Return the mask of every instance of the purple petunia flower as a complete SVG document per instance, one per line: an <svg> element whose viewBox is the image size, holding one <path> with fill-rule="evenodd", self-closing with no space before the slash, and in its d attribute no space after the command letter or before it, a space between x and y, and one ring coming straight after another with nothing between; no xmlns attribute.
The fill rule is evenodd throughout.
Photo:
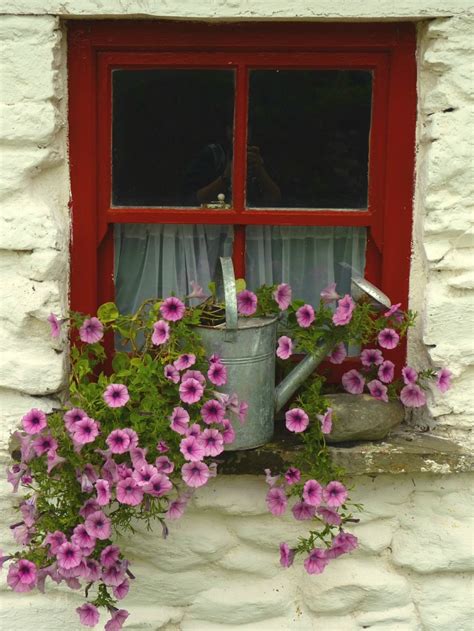
<svg viewBox="0 0 474 631"><path fill-rule="evenodd" d="M91 498L85 502L79 511L79 514L85 519L94 513L100 510L100 506L95 499Z"/></svg>
<svg viewBox="0 0 474 631"><path fill-rule="evenodd" d="M323 434L329 434L332 430L332 414L333 410L330 406L323 415L316 415L321 424L321 430Z"/></svg>
<svg viewBox="0 0 474 631"><path fill-rule="evenodd" d="M170 328L168 323L163 320L159 320L153 324L152 344L157 345L161 345L167 342L170 336Z"/></svg>
<svg viewBox="0 0 474 631"><path fill-rule="evenodd" d="M33 441L32 445L35 452L37 456L41 456L47 453L52 452L56 452L58 445L57 441L50 435L46 435L44 436L40 436Z"/></svg>
<svg viewBox="0 0 474 631"><path fill-rule="evenodd" d="M357 537L349 533L342 531L333 539L331 549L327 553L329 558L336 558L353 550L357 548L358 544L358 540Z"/></svg>
<svg viewBox="0 0 474 631"><path fill-rule="evenodd" d="M310 479L304 484L303 491L303 498L306 503L312 506L316 507L320 505L322 501L323 495L323 490L320 484L315 479Z"/></svg>
<svg viewBox="0 0 474 631"><path fill-rule="evenodd" d="M227 369L222 363L218 362L212 362L207 373L208 378L214 385L221 386L226 384L227 380Z"/></svg>
<svg viewBox="0 0 474 631"><path fill-rule="evenodd" d="M288 568L293 564L295 553L294 549L290 549L287 543L284 542L280 544L280 563L283 567Z"/></svg>
<svg viewBox="0 0 474 631"><path fill-rule="evenodd" d="M37 578L37 569L35 564L25 559L21 559L17 563L11 564L8 570L7 581L8 585L16 592L29 592L34 588Z"/></svg>
<svg viewBox="0 0 474 631"><path fill-rule="evenodd" d="M309 423L309 418L307 414L300 408L292 408L286 412L285 417L287 430L297 433L303 432L307 427Z"/></svg>
<svg viewBox="0 0 474 631"><path fill-rule="evenodd" d="M124 623L129 615L128 611L121 609L114 609L112 615L111 619L105 624L104 631L121 631Z"/></svg>
<svg viewBox="0 0 474 631"><path fill-rule="evenodd" d="M389 349L394 349L398 344L400 339L398 333L394 330L390 328L384 328L378 335L378 341L379 345L383 348Z"/></svg>
<svg viewBox="0 0 474 631"><path fill-rule="evenodd" d="M183 380L179 387L180 399L184 402L190 404L194 403L200 400L202 396L204 391L203 387L200 382L193 378L188 378Z"/></svg>
<svg viewBox="0 0 474 631"><path fill-rule="evenodd" d="M114 408L124 407L130 399L127 387L122 384L110 384L106 389L103 394L103 398L105 402L109 407Z"/></svg>
<svg viewBox="0 0 474 631"><path fill-rule="evenodd" d="M191 293L186 296L188 298L202 299L206 297L204 293L203 289L196 281L192 280L191 282L190 280Z"/></svg>
<svg viewBox="0 0 474 631"><path fill-rule="evenodd" d="M185 370L189 368L196 363L196 355L186 353L179 356L178 359L173 362L173 364L177 370Z"/></svg>
<svg viewBox="0 0 474 631"><path fill-rule="evenodd" d="M162 440L160 440L157 444L156 448L159 453L167 453L169 450L169 448L166 442Z"/></svg>
<svg viewBox="0 0 474 631"><path fill-rule="evenodd" d="M36 434L40 432L47 426L46 415L43 411L34 408L30 410L27 414L23 416L22 420L22 424L25 431L29 434Z"/></svg>
<svg viewBox="0 0 474 631"><path fill-rule="evenodd" d="M99 427L96 421L88 417L86 417L80 421L75 424L73 435L73 439L76 444L82 445L93 442L99 433Z"/></svg>
<svg viewBox="0 0 474 631"><path fill-rule="evenodd" d="M417 382L418 378L418 374L416 370L409 366L405 366L402 370L402 374L403 380L406 385L410 384L414 384Z"/></svg>
<svg viewBox="0 0 474 631"><path fill-rule="evenodd" d="M346 358L347 354L345 343L341 342L335 346L332 351L328 357L329 361L334 364L341 364L344 360Z"/></svg>
<svg viewBox="0 0 474 631"><path fill-rule="evenodd" d="M304 566L308 574L319 574L323 572L329 561L328 559L326 550L314 548L304 562Z"/></svg>
<svg viewBox="0 0 474 631"><path fill-rule="evenodd" d="M129 588L129 583L128 579L124 579L124 581L117 586L113 586L113 593L115 597L119 600L123 599L128 594Z"/></svg>
<svg viewBox="0 0 474 631"><path fill-rule="evenodd" d="M204 450L204 456L209 456L213 457L218 455L224 451L224 442L222 434L216 429L206 428L201 434L198 440L199 440Z"/></svg>
<svg viewBox="0 0 474 631"><path fill-rule="evenodd" d="M385 360L378 368L378 376L381 381L386 384L391 383L394 377L394 369L395 367L394 363L389 360Z"/></svg>
<svg viewBox="0 0 474 631"><path fill-rule="evenodd" d="M150 479L143 487L144 492L155 497L160 497L166 494L172 490L173 486L167 475L160 473L155 473Z"/></svg>
<svg viewBox="0 0 474 631"><path fill-rule="evenodd" d="M341 506L346 500L348 496L347 490L343 484L337 481L330 481L326 486L323 491L323 498L325 502L328 506L333 508Z"/></svg>
<svg viewBox="0 0 474 631"><path fill-rule="evenodd" d="M111 586L117 586L121 584L125 578L125 571L126 565L120 562L117 562L107 567L102 570L102 580L106 585Z"/></svg>
<svg viewBox="0 0 474 631"><path fill-rule="evenodd" d="M401 303L397 303L397 304L391 306L388 311L387 310L384 314L383 313L384 317L388 318L393 315L400 309Z"/></svg>
<svg viewBox="0 0 474 631"><path fill-rule="evenodd" d="M346 294L343 298L338 301L338 305L335 312L332 317L333 323L337 326L342 326L347 324L351 321L353 312L356 306L350 295Z"/></svg>
<svg viewBox="0 0 474 631"><path fill-rule="evenodd" d="M248 411L248 403L245 401L241 401L238 406L237 415L239 419L240 423L244 423L246 420L247 415Z"/></svg>
<svg viewBox="0 0 474 631"><path fill-rule="evenodd" d="M195 370L187 370L182 376L182 382L186 380L191 378L197 380L204 388L206 384L206 380L204 376L201 371Z"/></svg>
<svg viewBox="0 0 474 631"><path fill-rule="evenodd" d="M158 472L155 466L147 463L138 469L134 470L131 477L142 487L149 482L152 477Z"/></svg>
<svg viewBox="0 0 474 631"><path fill-rule="evenodd" d="M310 327L313 322L315 318L314 310L312 306L308 304L305 304L297 310L296 314L296 318L298 323L300 327L305 328Z"/></svg>
<svg viewBox="0 0 474 631"><path fill-rule="evenodd" d="M85 626L93 627L97 625L99 621L100 616L97 607L90 603L86 603L76 609L77 614L78 613L81 624Z"/></svg>
<svg viewBox="0 0 474 631"><path fill-rule="evenodd" d="M342 379L342 384L346 391L352 394L361 394L363 391L365 383L364 378L357 370L353 369L343 374Z"/></svg>
<svg viewBox="0 0 474 631"><path fill-rule="evenodd" d="M100 555L100 561L102 565L106 567L110 567L116 563L119 559L120 551L119 547L115 545L110 545L103 549Z"/></svg>
<svg viewBox="0 0 474 631"><path fill-rule="evenodd" d="M188 486L196 488L200 487L207 483L210 476L209 469L205 463L196 461L197 462L190 462L183 465L181 471L183 480Z"/></svg>
<svg viewBox="0 0 474 631"><path fill-rule="evenodd" d="M289 358L292 354L293 350L293 341L287 336L281 336L278 340L278 347L276 351L276 355L281 359L285 360Z"/></svg>
<svg viewBox="0 0 474 631"><path fill-rule="evenodd" d="M204 422L207 424L216 423L221 423L224 418L225 414L225 410L224 406L215 399L211 399L205 403L202 407L200 412Z"/></svg>
<svg viewBox="0 0 474 631"><path fill-rule="evenodd" d="M126 452L129 448L130 444L130 439L128 435L120 429L112 431L107 438L106 442L110 449L111 453L118 454L122 454Z"/></svg>
<svg viewBox="0 0 474 631"><path fill-rule="evenodd" d="M232 443L235 439L236 434L231 423L229 419L223 419L222 424L223 429L222 434L224 444L228 444Z"/></svg>
<svg viewBox="0 0 474 631"><path fill-rule="evenodd" d="M164 374L165 378L173 383L177 384L178 383L180 379L180 375L178 370L177 370L173 364L169 364L164 367Z"/></svg>
<svg viewBox="0 0 474 631"><path fill-rule="evenodd" d="M189 436L180 441L180 450L186 460L194 462L200 461L204 458L205 452L203 447L201 443L198 439L193 436Z"/></svg>
<svg viewBox="0 0 474 631"><path fill-rule="evenodd" d="M175 297L170 297L163 301L160 307L160 311L162 316L166 320L174 322L178 321L182 319L185 313L185 306L182 301Z"/></svg>
<svg viewBox="0 0 474 631"><path fill-rule="evenodd" d="M266 468L265 470L264 468L265 478L265 482L271 487L275 486L276 482L280 479L280 475L277 475L273 476L270 469Z"/></svg>
<svg viewBox="0 0 474 631"><path fill-rule="evenodd" d="M195 438L199 437L201 433L201 428L199 424L195 423L194 423L187 429L186 434L187 437L191 436Z"/></svg>
<svg viewBox="0 0 474 631"><path fill-rule="evenodd" d="M297 483L301 478L301 474L300 470L295 467L291 467L286 471L285 476L285 478L288 484L291 485Z"/></svg>
<svg viewBox="0 0 474 631"><path fill-rule="evenodd" d="M51 554L56 555L59 548L63 544L67 541L65 534L60 531L55 531L52 533L48 533L44 540L44 544L50 546L50 550Z"/></svg>
<svg viewBox="0 0 474 631"><path fill-rule="evenodd" d="M64 414L64 422L66 427L69 432L73 432L76 424L85 418L88 418L86 412L79 408L73 408Z"/></svg>
<svg viewBox="0 0 474 631"><path fill-rule="evenodd" d="M360 358L363 365L370 368L373 364L377 366L382 364L384 360L381 351L377 349L364 349L361 353Z"/></svg>
<svg viewBox="0 0 474 631"><path fill-rule="evenodd" d="M440 392L443 393L447 392L451 386L451 382L452 372L446 368L441 368L437 374L436 385Z"/></svg>
<svg viewBox="0 0 474 631"><path fill-rule="evenodd" d="M132 506L137 506L143 499L143 489L133 477L126 477L117 484L116 491L116 497L118 502Z"/></svg>
<svg viewBox="0 0 474 631"><path fill-rule="evenodd" d="M59 567L67 570L69 569L76 568L80 563L82 559L82 553L80 547L70 542L65 541L59 548L56 554L58 565Z"/></svg>
<svg viewBox="0 0 474 631"><path fill-rule="evenodd" d="M416 384L409 383L402 388L400 395L400 399L403 404L408 407L421 407L426 404L426 396L423 390Z"/></svg>
<svg viewBox="0 0 474 631"><path fill-rule="evenodd" d="M99 319L95 317L85 319L82 325L79 330L79 335L82 342L89 343L95 343L101 340L103 336L103 326Z"/></svg>
<svg viewBox="0 0 474 631"><path fill-rule="evenodd" d="M378 380L375 379L367 383L367 387L372 397L376 399L381 401L388 402L387 387Z"/></svg>
<svg viewBox="0 0 474 631"><path fill-rule="evenodd" d="M292 297L292 290L289 284L283 283L277 286L272 295L278 305L279 309L283 311L287 309L291 303Z"/></svg>
<svg viewBox="0 0 474 631"><path fill-rule="evenodd" d="M256 295L252 292L248 290L243 290L237 294L237 302L238 312L242 315L247 316L251 316L256 312L257 306L257 299Z"/></svg>
<svg viewBox="0 0 474 631"><path fill-rule="evenodd" d="M286 511L287 505L287 498L283 490L279 487L276 486L269 489L266 497L266 501L269 511L275 516L280 516Z"/></svg>
<svg viewBox="0 0 474 631"><path fill-rule="evenodd" d="M178 519L183 515L188 502L190 498L182 496L176 500L172 501L169 506L167 513L164 515L169 519L174 520Z"/></svg>
<svg viewBox="0 0 474 631"><path fill-rule="evenodd" d="M166 456L158 456L155 461L155 465L157 472L162 473L168 474L172 473L174 469L174 465L172 461Z"/></svg>
<svg viewBox="0 0 474 631"><path fill-rule="evenodd" d="M111 498L110 485L108 480L104 479L98 479L95 484L97 495L97 504L100 506L104 506L109 504Z"/></svg>
<svg viewBox="0 0 474 631"><path fill-rule="evenodd" d="M74 529L73 534L71 537L71 542L75 545L80 548L84 554L84 550L94 549L96 542L96 538L91 536L87 531L84 524L78 524Z"/></svg>
<svg viewBox="0 0 474 631"><path fill-rule="evenodd" d="M334 301L339 299L340 297L336 290L336 283L334 282L330 284L320 292L320 296L323 302L327 304Z"/></svg>
<svg viewBox="0 0 474 631"><path fill-rule="evenodd" d="M85 527L88 533L92 536L98 538L96 539L104 540L109 538L111 534L111 522L109 518L100 510L98 510L89 515L88 516L85 521Z"/></svg>
<svg viewBox="0 0 474 631"><path fill-rule="evenodd" d="M172 413L169 417L171 422L170 426L172 430L182 435L185 435L187 431L190 418L189 413L183 408L179 406L174 408Z"/></svg>
<svg viewBox="0 0 474 631"><path fill-rule="evenodd" d="M61 329L60 328L60 322L54 313L50 313L50 314L47 319L50 325L51 329L51 337L54 339L58 338L60 334Z"/></svg>
<svg viewBox="0 0 474 631"><path fill-rule="evenodd" d="M316 507L309 504L303 501L299 501L292 507L292 512L295 518L300 521L312 519L314 516L316 511Z"/></svg>
<svg viewBox="0 0 474 631"><path fill-rule="evenodd" d="M342 523L342 519L340 515L334 510L330 508L326 507L319 507L316 511L327 524L332 525L338 526Z"/></svg>

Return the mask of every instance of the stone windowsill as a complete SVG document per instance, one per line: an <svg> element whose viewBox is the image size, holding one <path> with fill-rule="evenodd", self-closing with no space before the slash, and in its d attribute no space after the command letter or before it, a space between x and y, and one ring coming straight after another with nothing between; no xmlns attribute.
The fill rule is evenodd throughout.
<svg viewBox="0 0 474 631"><path fill-rule="evenodd" d="M384 474L419 473L432 473L441 474L465 472L474 469L474 455L466 451L459 445L448 439L433 436L429 433L398 427L383 440L366 442L348 442L329 447L334 463L344 469L348 476ZM224 453L220 458L222 462L219 468L222 474L247 474L262 475L264 469L268 468L275 472L283 471L294 463L294 457L301 448L297 436L278 430L273 441L263 446L250 450Z"/></svg>

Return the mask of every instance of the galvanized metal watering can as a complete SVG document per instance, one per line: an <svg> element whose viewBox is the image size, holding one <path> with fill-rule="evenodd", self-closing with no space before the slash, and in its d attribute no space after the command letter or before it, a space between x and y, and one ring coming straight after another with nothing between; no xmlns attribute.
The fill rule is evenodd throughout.
<svg viewBox="0 0 474 631"><path fill-rule="evenodd" d="M221 257L216 280L216 292L219 299L225 302L226 321L224 325L212 326L201 325L197 327L208 356L217 353L227 370L227 384L219 390L228 394L237 393L239 400L248 402L248 414L245 424L233 423L237 439L227 448L231 450L250 449L264 444L273 438L274 426L274 416L284 405L333 348L328 345L322 345L304 359L275 388L275 361L277 326L278 317L238 317L235 279L232 261L229 257ZM379 290L360 277L353 289L370 295ZM386 296L379 291L376 299L385 306L390 306L390 302Z"/></svg>

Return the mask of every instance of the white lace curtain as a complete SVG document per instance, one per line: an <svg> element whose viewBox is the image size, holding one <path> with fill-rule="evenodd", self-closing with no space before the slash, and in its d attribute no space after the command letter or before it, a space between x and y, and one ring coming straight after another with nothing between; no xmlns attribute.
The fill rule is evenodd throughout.
<svg viewBox="0 0 474 631"><path fill-rule="evenodd" d="M167 296L173 292L179 297L191 293L190 282L195 281L205 289L214 277L219 256L230 256L232 250L233 226L196 225L122 224L115 227L115 271L116 301L122 313L133 312L146 298ZM315 305L319 302L319 291L332 282L336 282L340 293L350 292L350 267L362 274L364 269L366 233L365 228L345 227L257 226L248 226L246 232L246 278L248 287L254 289L264 283L269 284L285 282L293 286L293 295Z"/></svg>

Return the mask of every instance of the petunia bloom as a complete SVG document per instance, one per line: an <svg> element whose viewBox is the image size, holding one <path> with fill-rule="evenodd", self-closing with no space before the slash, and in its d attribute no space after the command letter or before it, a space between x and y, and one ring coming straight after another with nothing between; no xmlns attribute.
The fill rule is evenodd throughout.
<svg viewBox="0 0 474 631"><path fill-rule="evenodd" d="M357 537L349 533L342 531L333 539L331 549L327 553L329 558L336 558L342 555L352 551L358 547L358 541Z"/></svg>
<svg viewBox="0 0 474 631"><path fill-rule="evenodd" d="M128 611L123 609L119 609L113 611L111 619L105 624L104 631L120 631L122 628L124 623L129 615Z"/></svg>
<svg viewBox="0 0 474 631"><path fill-rule="evenodd" d="M99 319L95 317L85 319L82 325L79 330L79 335L82 342L89 343L95 343L101 340L103 336L103 325Z"/></svg>
<svg viewBox="0 0 474 631"><path fill-rule="evenodd" d="M119 559L120 554L120 550L118 546L114 545L110 545L103 549L100 555L100 561L102 565L106 567L110 567L116 563Z"/></svg>
<svg viewBox="0 0 474 631"><path fill-rule="evenodd" d="M440 392L444 393L449 390L451 386L451 382L452 372L446 368L442 368L437 374L436 385Z"/></svg>
<svg viewBox="0 0 474 631"><path fill-rule="evenodd" d="M82 559L82 553L80 547L70 542L65 541L59 548L56 555L58 564L59 567L68 570L77 567L80 563Z"/></svg>
<svg viewBox="0 0 474 631"><path fill-rule="evenodd" d="M383 348L389 349L394 349L398 344L400 339L398 333L394 330L390 328L384 328L378 335L378 341L379 345Z"/></svg>
<svg viewBox="0 0 474 631"><path fill-rule="evenodd" d="M95 484L97 495L97 502L99 506L104 506L109 504L111 498L110 485L108 480L104 479L98 479Z"/></svg>
<svg viewBox="0 0 474 631"><path fill-rule="evenodd" d="M338 305L335 312L332 317L333 323L337 326L342 326L347 324L351 321L353 312L356 306L350 295L346 294L343 298L338 301Z"/></svg>
<svg viewBox="0 0 474 631"><path fill-rule="evenodd" d="M81 624L85 626L93 627L97 625L99 621L100 616L97 607L90 603L86 603L76 609L77 614L78 613Z"/></svg>
<svg viewBox="0 0 474 631"><path fill-rule="evenodd" d="M131 477L138 483L138 485L142 487L150 481L153 476L158 473L156 467L147 463L139 468L134 470Z"/></svg>
<svg viewBox="0 0 474 631"><path fill-rule="evenodd" d="M287 309L291 303L292 297L292 290L289 284L283 283L277 286L272 295L278 305L279 309L283 311Z"/></svg>
<svg viewBox="0 0 474 631"><path fill-rule="evenodd" d="M340 295L336 291L336 283L334 282L330 284L320 292L320 297L324 303L329 303L339 299Z"/></svg>
<svg viewBox="0 0 474 631"><path fill-rule="evenodd" d="M112 431L107 438L106 442L110 449L111 453L118 454L122 454L126 452L129 448L130 444L130 437L123 431L119 429Z"/></svg>
<svg viewBox="0 0 474 631"><path fill-rule="evenodd" d="M38 409L34 408L24 415L22 419L22 424L25 431L29 434L36 434L40 432L47 426L46 415L44 412Z"/></svg>
<svg viewBox="0 0 474 631"><path fill-rule="evenodd" d="M204 456L209 456L214 457L218 455L224 451L224 442L222 434L216 429L206 428L201 434L198 440L199 440L204 450Z"/></svg>
<svg viewBox="0 0 474 631"><path fill-rule="evenodd" d="M388 402L387 387L378 380L375 379L367 383L367 387L372 397L376 399L381 401Z"/></svg>
<svg viewBox="0 0 474 631"><path fill-rule="evenodd" d="M381 351L378 349L364 349L361 353L360 358L362 364L366 367L370 367L373 365L377 366L382 364L384 360Z"/></svg>
<svg viewBox="0 0 474 631"><path fill-rule="evenodd" d="M406 385L410 384L414 384L417 382L418 378L418 374L416 370L409 366L405 366L402 370L402 374L403 380Z"/></svg>
<svg viewBox="0 0 474 631"><path fill-rule="evenodd" d="M292 339L287 336L281 336L278 340L278 347L276 351L276 355L281 359L287 360L292 354L293 350L293 343Z"/></svg>
<svg viewBox="0 0 474 631"><path fill-rule="evenodd" d="M188 486L196 488L200 487L207 483L210 476L209 468L204 462L190 462L183 465L181 471L183 480Z"/></svg>
<svg viewBox="0 0 474 631"><path fill-rule="evenodd" d="M187 431L190 419L189 414L183 407L178 406L173 409L172 413L169 417L171 422L170 425L171 429L181 435L185 435Z"/></svg>
<svg viewBox="0 0 474 631"><path fill-rule="evenodd" d="M317 513L327 524L332 525L338 526L342 523L342 519L340 515L334 510L330 508L320 506L322 507L317 508Z"/></svg>
<svg viewBox="0 0 474 631"><path fill-rule="evenodd" d="M327 556L326 550L314 548L304 562L304 566L308 574L319 574L323 572L325 568L328 564L329 560Z"/></svg>
<svg viewBox="0 0 474 631"><path fill-rule="evenodd" d="M203 394L204 390L202 385L196 379L192 378L187 379L183 380L179 387L180 399L184 402L190 404L194 403L200 400Z"/></svg>
<svg viewBox="0 0 474 631"><path fill-rule="evenodd" d="M191 378L197 380L204 388L206 384L206 380L203 374L198 370L188 370L182 374L182 383L186 380Z"/></svg>
<svg viewBox="0 0 474 631"><path fill-rule="evenodd" d="M300 470L295 467L291 467L286 471L285 476L285 478L288 484L291 485L297 483L301 478L301 474Z"/></svg>
<svg viewBox="0 0 474 631"><path fill-rule="evenodd" d="M170 297L164 300L160 307L160 311L162 316L166 320L174 322L182 319L185 313L185 306L182 301L175 297Z"/></svg>
<svg viewBox="0 0 474 631"><path fill-rule="evenodd" d="M320 505L322 501L323 497L323 490L320 483L313 479L309 479L305 484L303 488L303 498L306 503L312 506L316 507Z"/></svg>
<svg viewBox="0 0 474 631"><path fill-rule="evenodd" d="M198 299L202 299L206 297L206 296L203 289L196 281L192 280L191 282L190 280L191 293L189 293L186 297L190 299L193 298Z"/></svg>
<svg viewBox="0 0 474 631"><path fill-rule="evenodd" d="M174 367L178 370L184 370L189 368L196 363L196 356L190 353L186 353L179 356L178 359L173 362Z"/></svg>
<svg viewBox="0 0 474 631"><path fill-rule="evenodd" d="M57 441L50 435L42 435L35 439L32 444L34 450L37 456L41 456L50 452L56 452L58 445Z"/></svg>
<svg viewBox="0 0 474 631"><path fill-rule="evenodd" d="M160 473L155 473L146 484L142 487L144 492L155 497L160 497L166 494L172 490L173 486L167 475Z"/></svg>
<svg viewBox="0 0 474 631"><path fill-rule="evenodd" d="M400 399L403 404L408 407L422 407L426 402L426 396L423 390L416 384L411 383L406 385L402 389L400 393Z"/></svg>
<svg viewBox="0 0 474 631"><path fill-rule="evenodd" d="M105 402L109 407L114 408L124 407L130 399L127 387L122 384L110 384L106 389L103 394L103 398Z"/></svg>
<svg viewBox="0 0 474 631"><path fill-rule="evenodd" d="M117 484L116 493L117 501L123 504L134 506L139 505L143 499L143 489L133 477L126 477Z"/></svg>
<svg viewBox="0 0 474 631"><path fill-rule="evenodd" d="M346 500L348 496L347 490L343 484L337 481L330 481L323 490L323 498L325 502L328 506L333 508L341 506Z"/></svg>
<svg viewBox="0 0 474 631"><path fill-rule="evenodd" d="M303 432L307 427L309 423L309 418L305 411L300 408L292 408L286 412L285 417L287 430L297 433Z"/></svg>
<svg viewBox="0 0 474 631"><path fill-rule="evenodd" d="M378 368L378 378L384 383L391 383L394 377L394 370L395 366L394 363L389 360L385 360Z"/></svg>
<svg viewBox="0 0 474 631"><path fill-rule="evenodd" d="M25 559L21 559L16 563L10 565L8 570L7 581L8 585L16 592L29 592L34 588L37 578L37 569L35 564Z"/></svg>
<svg viewBox="0 0 474 631"><path fill-rule="evenodd" d="M174 468L173 462L166 456L158 456L155 461L155 465L157 472L162 473L168 474L173 472Z"/></svg>
<svg viewBox="0 0 474 631"><path fill-rule="evenodd" d="M58 338L60 334L61 329L60 328L60 322L54 313L50 313L50 314L47 319L50 325L51 329L51 337L54 339Z"/></svg>
<svg viewBox="0 0 474 631"><path fill-rule="evenodd" d="M269 489L266 497L266 501L269 511L275 516L280 516L286 511L287 505L287 498L283 490L279 487L276 486Z"/></svg>
<svg viewBox="0 0 474 631"><path fill-rule="evenodd" d="M170 328L168 323L163 320L159 320L153 324L153 332L151 340L154 345L161 345L167 342L170 336Z"/></svg>
<svg viewBox="0 0 474 631"><path fill-rule="evenodd" d="M165 515L166 518L173 520L179 519L184 513L186 507L188 503L189 499L187 496L182 496L177 499L171 502Z"/></svg>
<svg viewBox="0 0 474 631"><path fill-rule="evenodd" d="M123 599L128 594L129 588L129 583L128 579L124 579L124 581L117 586L113 586L113 593L115 597L119 600Z"/></svg>
<svg viewBox="0 0 474 631"><path fill-rule="evenodd" d="M334 364L341 364L344 360L346 358L347 354L345 343L341 342L335 346L332 351L328 357L329 361Z"/></svg>
<svg viewBox="0 0 474 631"><path fill-rule="evenodd" d="M298 323L300 327L304 328L308 328L313 322L315 318L314 310L312 306L308 304L305 304L297 310L296 314L296 318Z"/></svg>
<svg viewBox="0 0 474 631"><path fill-rule="evenodd" d="M86 412L79 408L72 408L65 413L64 418L64 423L66 427L69 432L73 432L76 424L85 418L88 418Z"/></svg>
<svg viewBox="0 0 474 631"><path fill-rule="evenodd" d="M316 507L309 504L303 501L299 501L293 506L292 511L293 515L296 519L300 521L312 519L314 516L316 511Z"/></svg>
<svg viewBox="0 0 474 631"><path fill-rule="evenodd" d="M186 460L193 462L201 461L204 457L205 451L203 446L199 439L193 436L189 436L180 441L180 450Z"/></svg>
<svg viewBox="0 0 474 631"><path fill-rule="evenodd" d="M85 527L88 533L92 536L96 537L97 539L104 540L109 538L111 534L111 521L103 512L99 510L94 512L87 517L85 521Z"/></svg>
<svg viewBox="0 0 474 631"><path fill-rule="evenodd" d="M90 550L94 548L96 543L96 538L90 535L85 528L84 524L78 524L74 529L73 533L71 537L71 543L77 546L84 552L84 550Z"/></svg>
<svg viewBox="0 0 474 631"><path fill-rule="evenodd" d="M400 309L401 303L399 303L392 305L384 314L383 313L384 317L388 318L395 314Z"/></svg>
<svg viewBox="0 0 474 631"><path fill-rule="evenodd" d="M205 403L202 407L200 412L204 422L207 424L216 423L221 423L224 418L225 414L225 410L224 406L215 399L211 399Z"/></svg>
<svg viewBox="0 0 474 631"><path fill-rule="evenodd" d="M55 531L52 533L48 533L44 540L44 545L49 545L51 554L56 555L58 550L62 544L67 541L65 534L60 531Z"/></svg>
<svg viewBox="0 0 474 631"><path fill-rule="evenodd" d="M332 430L332 414L333 410L330 406L323 415L316 415L321 424L321 430L323 434L329 434Z"/></svg>
<svg viewBox="0 0 474 631"><path fill-rule="evenodd" d="M99 427L96 421L87 417L75 424L73 435L73 439L76 444L82 445L94 442L99 433Z"/></svg>
<svg viewBox="0 0 474 631"><path fill-rule="evenodd" d="M228 444L232 443L235 439L236 434L231 423L229 419L223 419L222 424L223 429L222 434L224 444Z"/></svg>
<svg viewBox="0 0 474 631"><path fill-rule="evenodd" d="M283 567L288 568L293 564L295 553L294 549L290 549L287 543L284 542L280 544L280 563Z"/></svg>
<svg viewBox="0 0 474 631"><path fill-rule="evenodd" d="M256 295L252 292L248 290L243 290L237 294L237 302L238 312L242 315L247 316L251 316L256 312L257 306L257 299Z"/></svg>
<svg viewBox="0 0 474 631"><path fill-rule="evenodd" d="M125 578L125 572L126 564L119 562L114 563L114 564L107 567L102 570L102 580L106 585L111 586L117 586L121 584Z"/></svg>
<svg viewBox="0 0 474 631"><path fill-rule="evenodd" d="M220 362L214 362L210 364L209 369L207 373L208 378L214 385L221 386L226 384L227 380L227 370L224 364Z"/></svg>
<svg viewBox="0 0 474 631"><path fill-rule="evenodd" d="M365 379L357 370L353 369L343 374L342 379L342 384L346 391L352 394L360 394L364 391Z"/></svg>
<svg viewBox="0 0 474 631"><path fill-rule="evenodd" d="M173 364L169 364L164 367L164 374L165 378L172 382L176 384L180 381L180 376L179 372Z"/></svg>

